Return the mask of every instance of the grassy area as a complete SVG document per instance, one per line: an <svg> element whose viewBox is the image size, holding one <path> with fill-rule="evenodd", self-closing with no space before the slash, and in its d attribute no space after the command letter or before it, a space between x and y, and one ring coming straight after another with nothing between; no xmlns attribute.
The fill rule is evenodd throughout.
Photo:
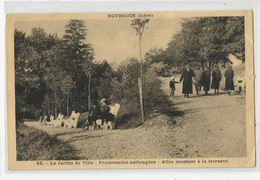
<svg viewBox="0 0 260 180"><path fill-rule="evenodd" d="M16 139L17 145L17 160L19 161L42 160L76 160L81 158L76 155L78 154L76 149L65 142L61 141L54 136L51 136L44 132L34 128L28 127L22 123L20 123L16 130L17 134L16 137L18 138Z"/></svg>

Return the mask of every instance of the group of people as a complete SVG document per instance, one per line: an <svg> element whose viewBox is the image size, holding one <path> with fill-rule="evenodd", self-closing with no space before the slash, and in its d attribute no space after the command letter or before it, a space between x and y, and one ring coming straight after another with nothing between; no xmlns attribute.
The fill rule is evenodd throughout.
<svg viewBox="0 0 260 180"><path fill-rule="evenodd" d="M183 96L189 98L189 95L193 93L193 83L198 97L200 94L198 93L202 90L202 86L206 96L210 90L211 89L209 88L214 89L215 94L219 93L219 87L222 76L221 72L219 69L218 65L214 65L212 70L211 71L207 65L203 71L202 72L199 65L194 65L194 69L195 70L191 69L190 65L186 65L186 67L183 71L179 81L175 81L175 80L174 76L173 78L170 82L171 93L173 97L174 95L175 87L175 83L179 83L183 81L183 85L182 92L185 95ZM224 75L225 79L225 88L228 92L229 96L231 94L230 91L235 89L234 88L234 82L233 80L234 76L234 72L231 65L228 65L227 70L226 70ZM212 75L212 80L210 83L211 77Z"/></svg>
<svg viewBox="0 0 260 180"><path fill-rule="evenodd" d="M94 102L90 109L89 116L88 114L87 120L85 124L86 125L91 125L96 122L97 119L101 119L102 121L102 126L104 123L104 121L109 121L113 120L114 116L114 115L110 113L109 100L107 100L104 98L98 103L99 102Z"/></svg>

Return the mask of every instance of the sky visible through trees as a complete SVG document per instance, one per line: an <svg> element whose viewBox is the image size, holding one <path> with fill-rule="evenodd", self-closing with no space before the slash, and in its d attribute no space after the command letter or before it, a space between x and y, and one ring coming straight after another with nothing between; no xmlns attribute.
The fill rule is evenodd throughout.
<svg viewBox="0 0 260 180"><path fill-rule="evenodd" d="M102 60L106 59L109 63L114 62L122 62L124 59L134 57L138 58L139 56L138 38L136 38L136 33L128 26L132 23L130 19L126 20L125 19L121 20L84 20L87 27L88 38L86 43L91 43L95 51L95 59ZM180 19L176 18L174 19L152 19L150 22L143 39L143 51L144 53L153 48L166 48L169 41L173 34L177 32L180 26ZM58 37L62 37L65 33L64 29L68 21L62 20L57 21L20 21L15 24L16 29L25 32L27 36L31 34L31 29L35 27L40 27L44 29L47 34L57 34Z"/></svg>

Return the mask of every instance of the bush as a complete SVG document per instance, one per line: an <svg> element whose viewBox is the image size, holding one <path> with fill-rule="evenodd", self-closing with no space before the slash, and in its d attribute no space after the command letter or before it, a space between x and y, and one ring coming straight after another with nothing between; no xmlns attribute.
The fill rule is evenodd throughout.
<svg viewBox="0 0 260 180"><path fill-rule="evenodd" d="M113 95L114 100L120 103L120 108L117 119L117 124L116 128L124 129L128 128L132 128L140 126L142 124L141 117L140 102L140 98L138 86L138 79L140 76L140 63L135 59L131 59L124 62L119 66L118 75L117 79L113 79L112 83ZM143 96L145 112L147 119L149 114L149 113L156 109L157 111L163 103L164 104L168 105L169 101L160 87L162 82L151 68L145 67L143 75Z"/></svg>
<svg viewBox="0 0 260 180"><path fill-rule="evenodd" d="M169 71L167 67L163 62L158 62L160 63L155 63L151 64L151 70L159 76L167 76L169 75Z"/></svg>
<svg viewBox="0 0 260 180"><path fill-rule="evenodd" d="M34 128L28 127L22 123L20 123L17 127L16 133L17 153L17 161L22 161L45 160L77 160L81 158L76 155L78 154L75 148L69 145L65 142L58 140L55 136L51 136L44 132L36 129Z"/></svg>

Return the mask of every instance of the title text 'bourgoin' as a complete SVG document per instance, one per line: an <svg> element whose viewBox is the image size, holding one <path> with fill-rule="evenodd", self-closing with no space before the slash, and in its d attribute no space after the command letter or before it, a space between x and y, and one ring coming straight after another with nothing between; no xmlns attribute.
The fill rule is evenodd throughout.
<svg viewBox="0 0 260 180"><path fill-rule="evenodd" d="M153 14L140 13L138 14L108 14L107 17L110 18L152 18L153 16Z"/></svg>

